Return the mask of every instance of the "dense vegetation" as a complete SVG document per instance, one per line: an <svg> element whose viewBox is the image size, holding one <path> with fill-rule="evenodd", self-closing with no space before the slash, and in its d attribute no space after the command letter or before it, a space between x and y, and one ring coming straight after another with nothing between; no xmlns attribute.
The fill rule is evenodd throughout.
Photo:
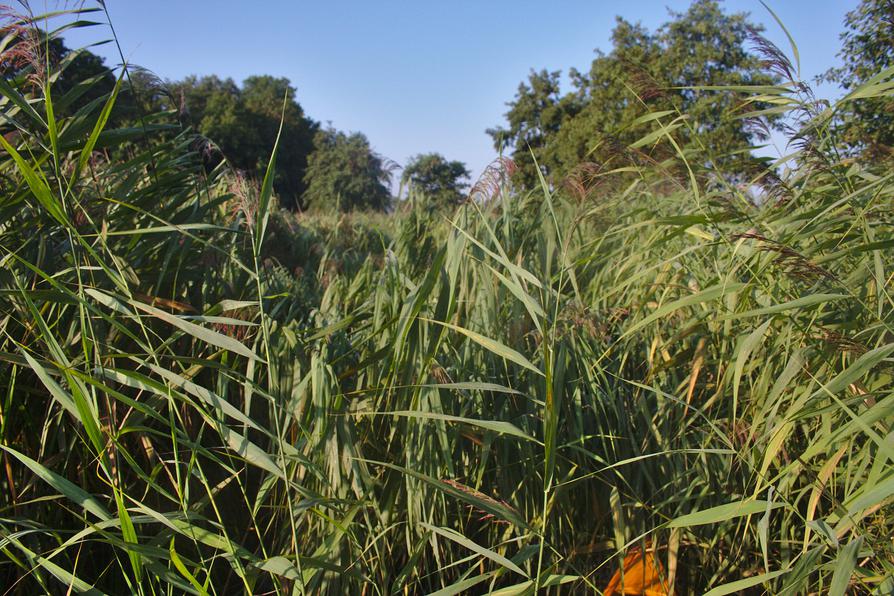
<svg viewBox="0 0 894 596"><path fill-rule="evenodd" d="M587 74L571 69L572 92L561 94L559 71L532 71L527 83L521 83L506 115L508 126L489 130L497 149L509 150L528 189L539 182L535 159L545 176L565 177L584 161L615 169L624 165L620 149L635 143L649 133L651 123L640 119L644 112L674 112L687 115L688 126L678 128L676 139L683 150L695 149L729 172L751 171L754 159L748 150L760 134L737 114L750 89L774 84L780 77L762 66L760 58L748 51L747 41L761 31L742 14L726 15L714 0L696 0L685 13L673 14L671 20L654 33L618 17L612 36L612 50L607 54L599 53ZM662 159L674 155L668 148L647 143L650 156ZM770 125L777 120L776 114L768 113L764 116ZM715 92L719 85L728 87L724 93Z"/></svg>
<svg viewBox="0 0 894 596"><path fill-rule="evenodd" d="M207 139L147 74L77 78L70 74L83 52L47 52L67 27L44 33L33 18L9 17L2 42L0 189L0 582L12 592L165 593L618 593L619 581L632 593L890 593L894 588L894 303L892 299L894 178L881 135L862 138L855 131L865 117L876 127L894 93L893 68L849 78L847 94L832 106L819 102L798 75L797 50L779 50L711 2L699 1L655 36L620 22L614 51L581 84L573 114L542 140L509 132L515 158L496 161L466 194L464 165L423 154L405 172L410 199L396 203L382 191L391 171L362 135L321 129L302 112L287 81L262 77L217 96L235 118L277 121L267 160L254 137L251 162L229 157L224 140ZM651 99L617 67L638 51L665 55L709 23L727 23L738 48L750 37L758 52L737 57L729 79L703 70L683 83L656 60ZM289 129L318 148L304 156L301 197L274 194L279 167L301 153ZM773 164L749 156L749 143L774 126L791 136L791 154ZM588 148L573 161L548 162L552 135L572 135ZM616 125L592 122L598 85L625 109ZM284 208L307 200L310 214ZM268 104L281 92L275 118Z"/></svg>

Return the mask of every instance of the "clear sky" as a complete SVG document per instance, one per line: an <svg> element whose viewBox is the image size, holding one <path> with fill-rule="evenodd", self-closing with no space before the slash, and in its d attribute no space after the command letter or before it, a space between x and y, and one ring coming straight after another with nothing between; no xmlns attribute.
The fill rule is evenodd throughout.
<svg viewBox="0 0 894 596"><path fill-rule="evenodd" d="M150 69L162 78L178 79L191 74L214 74L240 81L254 73L288 77L297 89L297 98L310 117L343 130L364 132L378 152L402 165L413 154L434 151L465 162L476 175L496 156L485 129L502 123L507 103L531 68L587 70L597 48L608 51L615 14L654 30L668 19L668 10L685 11L689 0L635 0L616 2L574 0L542 2L525 0L377 1L196 0L107 0L108 10L128 61ZM767 0L799 45L803 77L810 78L836 64L844 15L858 0ZM785 50L789 47L784 34L758 0L725 0L724 10L750 12L753 21L765 24L767 36ZM102 38L103 32L95 29L68 35L68 45L75 47ZM95 49L112 65L120 62L113 45ZM823 94L835 95L837 90L824 87Z"/></svg>

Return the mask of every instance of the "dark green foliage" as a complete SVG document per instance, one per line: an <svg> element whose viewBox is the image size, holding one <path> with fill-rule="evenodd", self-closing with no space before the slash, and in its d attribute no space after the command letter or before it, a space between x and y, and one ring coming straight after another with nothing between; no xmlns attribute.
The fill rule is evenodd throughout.
<svg viewBox="0 0 894 596"><path fill-rule="evenodd" d="M542 70L538 72L532 70L526 83L520 84L514 101L509 103L510 109L506 114L508 128L489 129L487 133L492 136L497 150L502 152L505 148L513 148L512 157L519 169L517 175L523 187L534 188L538 183L538 178L534 163L535 156L543 167L542 160L547 149L547 145L553 141L564 121L577 113L581 108L581 103L576 97L569 95L561 96L559 82L560 72Z"/></svg>
<svg viewBox="0 0 894 596"><path fill-rule="evenodd" d="M319 128L318 124L306 116L295 98L295 89L286 78L277 78L265 75L248 77L243 83L241 96L249 116L248 122L256 128L256 133L261 139L254 164L255 170L261 172L266 166L272 144L281 122L283 127L277 157L277 173L274 186L281 199L285 199L285 206L292 208L301 205L301 198L306 188L303 178L307 168L308 157L313 149L314 135Z"/></svg>
<svg viewBox="0 0 894 596"><path fill-rule="evenodd" d="M282 118L283 127L274 186L285 207L296 208L302 206L301 197L306 189L304 181L308 156L312 149L313 136L319 125L307 117L295 98L295 90L287 79L268 76L253 76L244 81L241 88L231 79L223 80L215 76L190 77L180 82L170 84L173 98L182 98L183 120L216 144L232 165L254 178L261 178Z"/></svg>
<svg viewBox="0 0 894 596"><path fill-rule="evenodd" d="M671 13L671 20L654 33L619 17L612 35L612 50L606 54L599 52L588 73L570 72L574 91L561 95L558 72L532 72L527 83L522 84L506 115L509 128L488 130L498 148L511 148L523 186L530 188L538 183L531 153L555 184L582 163L592 163L602 170L630 165L628 146L662 125L679 128L682 150L697 151L728 172L753 170L756 164L747 151L756 137L734 111L745 94L691 89L695 87L725 85L767 85L775 78L762 70L760 60L745 50L748 38L756 30L743 14L726 14L714 0L696 0L685 13ZM660 162L676 153L676 148L660 143L660 138L636 148L640 161ZM644 112L667 112L664 117L647 122L636 122Z"/></svg>
<svg viewBox="0 0 894 596"><path fill-rule="evenodd" d="M31 85L37 85L45 75L48 66L53 80L53 88L57 96L59 115L71 115L88 104L108 95L115 85L115 76L104 63L103 59L86 49L70 50L60 37L48 36L46 32L37 28L7 26L2 31L6 36L0 64L0 75L10 81L25 79ZM119 111L126 107L119 105Z"/></svg>
<svg viewBox="0 0 894 596"><path fill-rule="evenodd" d="M372 151L368 139L361 133L346 134L331 127L317 132L314 138L314 150L309 159L304 181L307 188L304 196L307 207L315 211L326 210L348 211L357 210L386 210L392 201L388 186L392 177L382 157Z"/></svg>
<svg viewBox="0 0 894 596"><path fill-rule="evenodd" d="M470 174L462 161L449 161L438 153L428 153L414 156L404 168L402 176L402 184L406 186L411 193L421 193L429 203L432 208L437 209L456 207L464 198Z"/></svg>
<svg viewBox="0 0 894 596"><path fill-rule="evenodd" d="M52 38L48 43L52 68L59 68L63 62L64 66L54 86L57 93L66 94L85 81L92 80L92 84L85 86L83 93L74 101L64 108L67 114L72 114L88 103L105 96L111 92L115 84L115 76L100 57L85 49L75 51L68 49L60 38Z"/></svg>
<svg viewBox="0 0 894 596"><path fill-rule="evenodd" d="M876 75L894 66L894 0L862 0L857 8L847 13L844 24L847 30L841 34L842 49L839 55L844 64L827 72L825 79L839 84L846 90L852 90ZM852 151L868 151L868 159L882 157L894 159L894 100L889 96L849 102L842 113L839 127L845 143ZM894 77L893 73L888 73L887 79Z"/></svg>

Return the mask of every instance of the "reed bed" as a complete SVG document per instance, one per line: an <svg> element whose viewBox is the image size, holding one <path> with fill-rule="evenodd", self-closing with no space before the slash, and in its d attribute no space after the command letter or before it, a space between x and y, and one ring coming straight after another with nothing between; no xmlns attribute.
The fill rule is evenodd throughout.
<svg viewBox="0 0 894 596"><path fill-rule="evenodd" d="M616 572L633 582L635 559L654 570L656 593L890 593L894 588L894 389L894 305L892 301L894 172L839 152L834 125L839 105L892 92L887 71L830 107L818 104L801 81L752 90L752 119L768 109L787 111L794 141L791 155L748 177L717 171L705 149L675 144L674 130L691 124L683 113L643 114L654 130L637 151L659 144L673 157L659 164L634 159L567 186L546 183L531 193L513 189L502 161L454 214L433 213L415 199L390 216L291 216L278 211L272 187L276 148L265 178L256 185L237 180L225 164L208 171L192 135L170 113L146 114L140 127L110 130L108 119L129 81L123 71L114 93L72 111L87 82L57 95L56 72L25 71L0 87L4 132L0 157L0 553L0 581L12 593L438 593L603 593Z"/></svg>

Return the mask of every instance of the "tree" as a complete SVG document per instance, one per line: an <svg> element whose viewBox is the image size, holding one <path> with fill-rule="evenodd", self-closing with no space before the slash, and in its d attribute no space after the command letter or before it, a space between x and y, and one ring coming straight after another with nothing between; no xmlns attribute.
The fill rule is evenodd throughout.
<svg viewBox="0 0 894 596"><path fill-rule="evenodd" d="M894 0L862 0L857 8L847 13L845 20L846 31L841 34L842 49L839 55L844 65L826 72L825 79L840 84L845 90L851 90L861 85L873 76L894 65ZM894 157L894 100L890 95L849 102L843 106L838 128L846 144L854 151L864 151L869 158L884 155Z"/></svg>
<svg viewBox="0 0 894 596"><path fill-rule="evenodd" d="M750 24L745 14L725 14L715 0L695 0L685 13L671 13L671 20L654 32L618 17L612 36L612 50L607 54L598 51L587 74L571 70L572 91L562 96L559 92L559 72L532 72L528 84L522 84L506 115L509 127L489 130L497 149L510 148L525 187L538 184L530 152L555 183L584 161L612 168L630 164L620 162L628 146L653 130L657 122L642 122L637 119L650 112L669 111L662 122L667 123L681 113L688 119L673 133L684 149L698 137L715 165L736 171L746 170L756 163L748 151L757 136L733 113L741 98L733 93L695 90L691 87L726 85L767 85L776 79L762 70L761 60L744 49L749 36L760 29ZM671 153L673 148L650 142L643 150L649 159L659 160Z"/></svg>
<svg viewBox="0 0 894 596"><path fill-rule="evenodd" d="M464 190L469 186L466 181L470 177L470 173L463 162L457 161L449 161L438 153L419 154L411 159L403 171L402 182L412 191L417 191L423 194L435 208L456 206L464 199Z"/></svg>
<svg viewBox="0 0 894 596"><path fill-rule="evenodd" d="M240 96L240 89L232 79L221 79L213 75L199 78L189 77L178 83L173 83L174 92L182 97L185 124L190 124L200 133L213 141L220 149L233 166L254 175L259 156L256 152L262 141L258 130L249 122L248 113Z"/></svg>
<svg viewBox="0 0 894 596"><path fill-rule="evenodd" d="M578 111L578 104L572 96L560 97L560 71L552 71L542 70L538 72L532 69L526 82L520 83L514 101L507 104L510 108L506 115L508 128L498 127L485 131L493 138L496 151L511 150L511 157L518 167L518 174L522 187L531 188L537 184L539 177L534 165L534 160L541 162L547 144L559 131L563 121Z"/></svg>
<svg viewBox="0 0 894 596"><path fill-rule="evenodd" d="M313 136L320 126L306 116L295 98L295 90L287 79L268 76L253 76L245 80L241 88L231 79L223 80L213 75L200 78L192 77L171 85L175 93L183 97L186 121L194 126L202 134L216 143L233 166L259 178L263 176L282 120L282 132L276 166L275 189L286 207L301 207L300 199L306 189L304 182L308 156L313 146Z"/></svg>
<svg viewBox="0 0 894 596"><path fill-rule="evenodd" d="M255 130L262 143L254 151L256 158L255 171L261 172L265 167L282 118L282 132L277 156L275 186L281 196L290 197L286 205L299 206L300 198L306 189L304 182L304 175L307 169L308 157L313 149L313 139L320 125L305 116L302 107L295 100L296 91L287 78L276 78L269 76L251 76L243 82L242 99L249 118L249 123Z"/></svg>
<svg viewBox="0 0 894 596"><path fill-rule="evenodd" d="M668 84L659 82L661 47L658 38L640 25L630 23L618 16L612 35L613 50L608 55L598 51L588 73L571 72L575 90L572 95L577 108L565 121L540 158L541 163L558 177L562 177L583 161L603 163L611 167L629 164L617 162L624 155L624 148L642 136L645 127L633 125L634 121L667 97L663 89Z"/></svg>
<svg viewBox="0 0 894 596"><path fill-rule="evenodd" d="M701 91L684 87L727 86L754 86L773 85L778 79L768 72L761 58L748 51L746 44L763 30L760 26L750 23L746 13L726 14L715 0L696 0L685 13L671 13L674 18L659 31L658 39L661 48L660 75L675 91L671 96L674 106L689 118L689 126L682 129L682 139L688 144L696 134L716 165L729 174L749 169L758 163L749 151L761 136L741 116L740 106L748 93Z"/></svg>
<svg viewBox="0 0 894 596"><path fill-rule="evenodd" d="M304 180L307 189L304 194L304 204L314 210L334 209L342 212L360 209L385 210L390 205L391 197L388 187L391 175L382 158L373 151L366 137L360 133L347 134L331 127L318 131L314 138L314 150L310 155Z"/></svg>

